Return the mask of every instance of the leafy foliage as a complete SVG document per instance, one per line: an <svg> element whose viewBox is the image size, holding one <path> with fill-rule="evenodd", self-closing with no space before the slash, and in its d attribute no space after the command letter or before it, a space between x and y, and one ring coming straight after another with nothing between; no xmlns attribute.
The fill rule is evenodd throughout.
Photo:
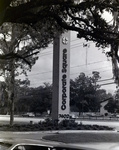
<svg viewBox="0 0 119 150"><path fill-rule="evenodd" d="M46 40L51 39L57 35L57 30L59 35L60 34L67 30L70 30L78 32L77 33L78 38L83 38L89 41L94 41L96 44L96 46L104 48L108 46L112 47L111 48L110 51L105 54L109 57L112 57L113 69L113 73L115 77L115 81L119 86L118 69L118 65L117 65L119 61L118 50L119 37L118 28L119 4L118 0L95 0L97 1L91 0L55 0L19 0L11 0L3 1L5 0L0 0L0 25L1 25L6 22L15 23L21 24L24 25L24 28L29 27L34 31L35 30L39 32L43 32ZM9 53L9 54L0 55L0 58L3 59L11 57L12 58L19 58L19 55L13 53ZM109 21L104 18L104 13L106 12L112 16L113 16L113 20ZM44 47L47 45L41 45ZM34 35L34 37L38 34Z"/></svg>
<svg viewBox="0 0 119 150"><path fill-rule="evenodd" d="M46 110L51 110L51 106L52 94L52 86L48 84L44 84L43 86L39 86L38 88L29 88L25 90L26 89L21 88L21 93L19 99L16 104L17 112L30 112L39 113L43 114L41 113L48 111Z"/></svg>
<svg viewBox="0 0 119 150"><path fill-rule="evenodd" d="M8 96L8 100L10 108L10 113L13 121L14 107L14 102L16 98L15 96L16 90L15 92L16 85L15 80L16 76L23 74L27 75L27 71L30 71L32 66L33 66L38 58L37 54L40 52L41 48L43 48L47 46L51 40L52 39L49 39L47 35L44 35L43 29L41 32L35 32L37 31L33 29L29 27L30 28L27 28L22 25L8 23L4 23L0 28L0 42L2 43L0 46L0 53L7 56L7 59L0 59L0 67L2 71L2 76L3 74L6 84L6 89ZM10 54L15 55L18 57L12 58L10 56ZM47 39L45 39L46 37L47 36ZM22 29L22 33L21 31Z"/></svg>
<svg viewBox="0 0 119 150"><path fill-rule="evenodd" d="M112 27L103 17L104 10L105 11L112 13L115 9L115 11L118 10L118 5L119 5L117 1L109 0L95 0L97 1L91 0L85 0L81 1L75 0L60 0L54 1L56 0L51 0L47 1L47 0L42 1L38 0L10 0L7 3L2 0L0 1L2 4L3 8L0 9L2 11L3 15L2 20L1 18L0 24L4 23L5 22L20 23L24 23L36 28L36 24L44 22L44 26L46 26L46 20L48 25L49 23L52 29L53 26L51 25L55 24L55 25L63 28L69 30L77 31L79 33L77 37L83 37L87 40L92 40L96 42L100 45L101 44L106 45L112 42L113 39L117 39L118 35L112 31ZM13 13L15 14L13 18Z"/></svg>
<svg viewBox="0 0 119 150"><path fill-rule="evenodd" d="M106 92L104 89L100 89L100 87L97 83L99 82L97 82L100 77L101 76L94 76L94 75L91 77L86 76L84 73L82 73L73 81L72 79L70 82L70 99L71 111L75 111L77 110L80 112L78 113L85 112L98 112L100 108L100 102L104 100L105 99L110 97L110 94L106 93Z"/></svg>
<svg viewBox="0 0 119 150"><path fill-rule="evenodd" d="M76 111L80 113L83 112L87 112L91 111L95 112L99 111L100 107L100 103L104 100L109 98L112 97L112 94L106 92L106 90L100 88L96 81L96 84L94 78L94 77L83 76L79 75L75 80L70 80L70 105L71 111ZM52 92L52 85L48 83L43 83L45 84L36 88L30 88L25 86L19 87L19 93L16 101L15 102L15 113L17 114L25 112L31 112L43 114L41 113L46 112L49 110L51 111Z"/></svg>
<svg viewBox="0 0 119 150"><path fill-rule="evenodd" d="M119 111L119 90L116 91L114 96L111 95L109 100L107 104L106 106L105 104L105 108L108 112L113 113L118 113Z"/></svg>
<svg viewBox="0 0 119 150"><path fill-rule="evenodd" d="M111 99L110 99L107 105L106 104L104 108L109 112L112 113L116 113L119 106L119 102L114 100L113 98Z"/></svg>

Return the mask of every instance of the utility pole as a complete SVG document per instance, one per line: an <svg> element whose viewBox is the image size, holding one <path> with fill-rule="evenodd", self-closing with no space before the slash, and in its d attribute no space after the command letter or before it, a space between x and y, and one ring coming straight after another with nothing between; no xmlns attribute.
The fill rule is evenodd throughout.
<svg viewBox="0 0 119 150"><path fill-rule="evenodd" d="M86 47L86 65L87 67L88 59L88 49L90 46L90 44L89 43L85 44L83 42L83 47Z"/></svg>

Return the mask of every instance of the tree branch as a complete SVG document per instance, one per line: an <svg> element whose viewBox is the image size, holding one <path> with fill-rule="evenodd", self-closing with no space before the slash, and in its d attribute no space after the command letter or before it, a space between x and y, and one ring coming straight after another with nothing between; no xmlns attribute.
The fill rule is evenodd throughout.
<svg viewBox="0 0 119 150"><path fill-rule="evenodd" d="M25 58L35 55L36 55L40 52L38 51L36 52L35 52L24 57Z"/></svg>
<svg viewBox="0 0 119 150"><path fill-rule="evenodd" d="M12 52L4 55L0 55L0 59L4 60L5 59L11 59L16 58L23 59L30 67L31 65L29 61L28 61L23 57L22 56Z"/></svg>

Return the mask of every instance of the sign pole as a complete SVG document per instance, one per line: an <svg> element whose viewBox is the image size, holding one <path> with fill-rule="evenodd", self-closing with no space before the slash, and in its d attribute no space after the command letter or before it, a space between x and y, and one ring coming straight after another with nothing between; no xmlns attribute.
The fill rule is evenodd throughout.
<svg viewBox="0 0 119 150"><path fill-rule="evenodd" d="M65 119L69 119L69 98L70 80L70 71L69 73L70 67L70 32L67 32L61 35L62 36L58 36L54 39L53 52L53 87L52 104L52 119L55 120L60 120L58 121Z"/></svg>

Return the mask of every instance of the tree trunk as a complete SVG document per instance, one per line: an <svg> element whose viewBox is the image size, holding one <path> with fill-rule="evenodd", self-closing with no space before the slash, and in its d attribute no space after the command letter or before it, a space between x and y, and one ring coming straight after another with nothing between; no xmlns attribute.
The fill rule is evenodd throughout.
<svg viewBox="0 0 119 150"><path fill-rule="evenodd" d="M9 63L10 63L9 66L10 72L9 70L10 76L10 82L9 86L10 98L9 96L10 104L10 126L13 126L14 122L14 106L15 92L15 59L11 59ZM10 51L14 51L15 50L14 47L14 43L13 45L15 38L14 26L15 27L13 24L12 29L12 34L10 47Z"/></svg>
<svg viewBox="0 0 119 150"><path fill-rule="evenodd" d="M14 100L15 96L14 92L15 86L14 88L15 84L15 79L14 66L14 60L11 60L10 65L10 70L11 68L10 75L10 85L9 90L10 94L9 94L10 108L10 126L12 126L14 122Z"/></svg>
<svg viewBox="0 0 119 150"><path fill-rule="evenodd" d="M14 120L14 97L12 92L11 96L10 105L10 126L13 126Z"/></svg>
<svg viewBox="0 0 119 150"><path fill-rule="evenodd" d="M118 57L117 59L118 55L119 43L115 41L113 41L113 43L111 45L112 59L112 69L114 76L115 83L119 86L119 72L118 61ZM119 12L118 11L114 11L113 14L113 30L117 33L118 33L119 25Z"/></svg>

